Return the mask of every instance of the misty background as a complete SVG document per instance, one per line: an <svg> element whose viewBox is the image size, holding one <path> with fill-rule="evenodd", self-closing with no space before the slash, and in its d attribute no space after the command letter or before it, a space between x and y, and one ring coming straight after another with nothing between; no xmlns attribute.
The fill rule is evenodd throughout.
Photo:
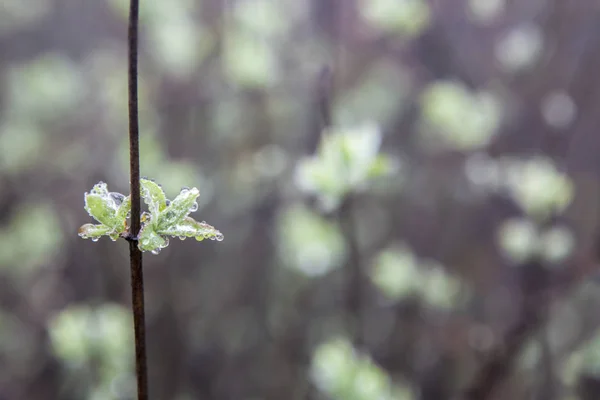
<svg viewBox="0 0 600 400"><path fill-rule="evenodd" d="M141 0L140 78L141 174L159 182L171 199L185 186L200 189L199 208L192 216L213 225L224 234L223 242L173 239L158 255L144 254L150 396L154 399L300 400L453 399L600 399L600 285L594 278L600 247L597 231L600 196L600 4L590 0ZM103 180L110 190L128 194L127 0L1 0L0 11L0 400L134 399L135 388L127 242L81 240L77 235L78 226L93 221L83 208L84 193Z"/></svg>

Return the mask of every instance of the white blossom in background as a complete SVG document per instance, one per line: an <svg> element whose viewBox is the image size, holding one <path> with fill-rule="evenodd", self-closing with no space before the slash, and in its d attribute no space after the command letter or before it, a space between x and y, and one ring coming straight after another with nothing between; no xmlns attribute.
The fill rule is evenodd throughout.
<svg viewBox="0 0 600 400"><path fill-rule="evenodd" d="M574 186L568 176L558 170L553 162L547 157L538 156L527 160L505 160L506 180L506 186L511 196L522 208L528 215L538 221L544 220L554 213L562 212L570 203L574 195Z"/></svg>
<svg viewBox="0 0 600 400"><path fill-rule="evenodd" d="M501 66L506 72L516 72L532 66L539 58L543 49L544 40L540 29L537 25L531 24L524 24L514 28L504 35L497 43L495 49L495 55Z"/></svg>
<svg viewBox="0 0 600 400"><path fill-rule="evenodd" d="M488 24L501 17L506 8L506 0L468 0L468 8L470 19L483 24Z"/></svg>
<svg viewBox="0 0 600 400"><path fill-rule="evenodd" d="M541 112L545 122L550 126L557 129L564 129L571 125L576 116L577 110L576 106L572 98L566 93L562 91L556 91L548 94L542 99L541 106Z"/></svg>
<svg viewBox="0 0 600 400"><path fill-rule="evenodd" d="M570 255L575 246L575 238L571 231L564 227L554 227L544 232L542 232L538 240L538 245L542 258L551 263L556 263L562 261Z"/></svg>
<svg viewBox="0 0 600 400"><path fill-rule="evenodd" d="M505 256L517 263L521 263L532 257L535 252L535 248L537 244L537 237L538 233L537 228L533 222L527 219L519 218L515 218L504 222L499 228L497 238L501 250Z"/></svg>
<svg viewBox="0 0 600 400"><path fill-rule="evenodd" d="M537 256L550 264L556 264L565 260L572 252L575 246L575 239L573 233L565 227L561 226L557 226L544 230L540 230L532 220L524 218L513 218L504 222L499 228L497 234L497 243L503 255L512 261L517 264L521 264Z"/></svg>

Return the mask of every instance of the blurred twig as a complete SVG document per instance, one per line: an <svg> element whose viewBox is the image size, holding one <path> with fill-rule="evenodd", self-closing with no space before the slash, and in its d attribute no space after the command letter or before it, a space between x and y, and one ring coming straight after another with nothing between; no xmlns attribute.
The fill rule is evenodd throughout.
<svg viewBox="0 0 600 400"><path fill-rule="evenodd" d="M362 346L361 333L362 328L361 317L362 291L363 291L362 280L363 279L360 262L360 252L357 235L354 210L355 204L355 198L351 193L344 201L338 211L338 216L341 227L344 240L348 249L348 258L346 264L346 284L345 288L346 294L345 298L348 323L351 337L355 345Z"/></svg>
<svg viewBox="0 0 600 400"><path fill-rule="evenodd" d="M137 235L139 234L141 205L140 192L139 141L138 101L137 96L138 89L137 85L138 73L137 69L138 55L138 36L139 0L130 0L130 9L128 35L129 56L128 61L129 128L130 156L131 223L129 243L130 253L131 285L132 295L132 305L134 325L136 369L138 400L147 400L148 396L147 383L147 370L145 340L145 324L144 293L142 259L142 254L138 247Z"/></svg>
<svg viewBox="0 0 600 400"><path fill-rule="evenodd" d="M321 69L315 80L314 87L314 91L311 95L314 109L314 116L311 125L309 135L307 142L307 152L312 153L317 152L323 132L332 125L331 106L333 95L333 72L331 66L325 65Z"/></svg>
<svg viewBox="0 0 600 400"><path fill-rule="evenodd" d="M541 350L541 365L542 375L537 398L541 400L551 400L555 399L557 394L556 381L557 375L555 370L553 349L552 348L549 335L550 335L549 329L547 326L540 331L539 339L538 339Z"/></svg>
<svg viewBox="0 0 600 400"><path fill-rule="evenodd" d="M548 277L542 264L537 261L521 266L522 275L520 279L522 300L520 317L513 327L505 336L503 341L488 357L475 376L471 383L459 398L463 400L483 400L491 398L495 392L511 373L518 357L523 347L531 336L535 334L546 319L548 287L550 287Z"/></svg>

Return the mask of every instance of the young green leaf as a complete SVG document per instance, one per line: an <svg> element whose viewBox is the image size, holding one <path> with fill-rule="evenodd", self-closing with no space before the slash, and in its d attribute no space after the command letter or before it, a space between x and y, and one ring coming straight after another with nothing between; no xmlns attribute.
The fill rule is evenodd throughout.
<svg viewBox="0 0 600 400"><path fill-rule="evenodd" d="M193 237L200 241L204 239L218 240L219 241L223 240L223 234L212 226L203 221L199 222L190 217L185 217L181 222L166 229L159 232L165 235L176 236L180 238Z"/></svg>
<svg viewBox="0 0 600 400"><path fill-rule="evenodd" d="M150 224L145 224L142 228L138 238L138 248L142 251L156 251L162 249L168 245L168 239L165 238L157 233L154 229L153 225L149 223Z"/></svg>
<svg viewBox="0 0 600 400"><path fill-rule="evenodd" d="M117 218L124 223L126 219L130 213L131 209L131 196L128 196L124 198L122 202L119 206L116 213Z"/></svg>
<svg viewBox="0 0 600 400"><path fill-rule="evenodd" d="M153 216L157 217L159 213L163 211L167 206L166 201L166 197L164 192L160 185L153 181L148 179L143 178L140 180L141 188L141 194L145 202L148 206L150 211Z"/></svg>
<svg viewBox="0 0 600 400"><path fill-rule="evenodd" d="M85 239L91 238L93 240L97 240L101 236L108 234L112 229L104 225L100 224L96 225L89 223L83 225L79 228L78 235Z"/></svg>
<svg viewBox="0 0 600 400"><path fill-rule="evenodd" d="M176 198L170 203L160 185L151 180L144 178L140 180L141 186L141 194L151 213L143 212L141 216L142 227L138 237L138 246L141 251L149 251L156 255L169 244L168 236L176 236L180 238L193 237L197 240L211 239L219 241L223 240L223 234L213 227L205 222L199 222L187 216L191 212L196 211L198 207L196 200L200 194L197 188L184 188ZM115 192L109 192L106 183L100 182L90 192L85 194L85 210L101 224L85 224L79 230L79 236L83 238L90 238L95 241L101 236L108 235L113 241L121 237L128 228L127 221L131 212L131 197Z"/></svg>
<svg viewBox="0 0 600 400"><path fill-rule="evenodd" d="M101 223L97 225L89 224L82 225L79 230L79 236L83 238L91 238L96 240L101 236L106 235L110 236L112 240L117 240L120 235L127 229L126 219L131 207L130 197L125 197L123 194L115 192L109 192L106 183L100 182L91 189L90 193L85 193L85 208L89 215Z"/></svg>
<svg viewBox="0 0 600 400"><path fill-rule="evenodd" d="M182 221L191 211L195 211L197 208L196 200L199 195L199 190L195 187L191 189L182 189L179 195L160 213L156 226L157 231L162 231L168 229Z"/></svg>
<svg viewBox="0 0 600 400"><path fill-rule="evenodd" d="M102 224L112 228L117 227L121 221L118 219L116 214L117 208L116 204L113 198L107 195L105 196L93 193L85 195L85 209L92 217Z"/></svg>

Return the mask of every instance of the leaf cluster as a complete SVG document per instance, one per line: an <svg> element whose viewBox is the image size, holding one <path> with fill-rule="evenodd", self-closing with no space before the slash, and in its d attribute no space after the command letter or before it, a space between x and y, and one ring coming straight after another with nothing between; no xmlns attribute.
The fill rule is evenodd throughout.
<svg viewBox="0 0 600 400"><path fill-rule="evenodd" d="M141 219L142 225L137 239L139 249L157 254L169 244L169 236L175 236L181 239L192 237L199 241L206 239L222 241L224 235L212 226L203 221L199 222L188 215L198 209L197 199L200 191L196 188L183 188L173 201L168 200L161 186L152 180L143 177L140 181L141 189L141 195L150 212L142 212ZM102 236L108 236L114 241L120 237L128 238L129 225L127 221L131 212L131 197L115 192L109 192L106 183L98 182L89 193L85 193L85 209L99 224L88 223L81 226L79 230L79 237L96 241Z"/></svg>

